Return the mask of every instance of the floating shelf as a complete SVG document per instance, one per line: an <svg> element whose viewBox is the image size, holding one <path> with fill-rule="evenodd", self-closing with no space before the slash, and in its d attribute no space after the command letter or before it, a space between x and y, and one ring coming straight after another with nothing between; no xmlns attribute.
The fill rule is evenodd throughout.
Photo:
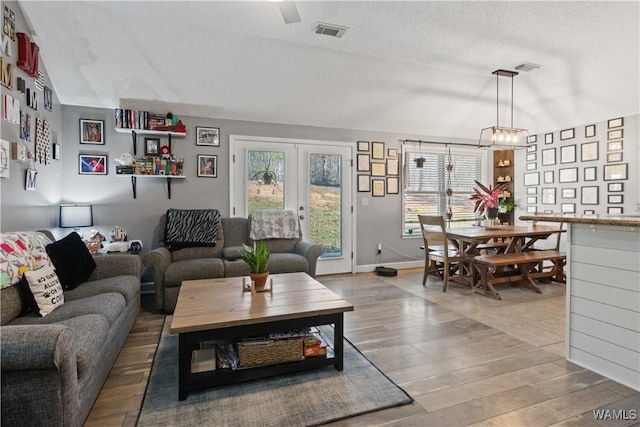
<svg viewBox="0 0 640 427"><path fill-rule="evenodd" d="M157 136L168 137L168 143L170 150L171 148L172 137L186 137L186 132L161 131L153 130L137 129L121 128L115 128L116 133L131 133L132 137L133 150L133 154L137 156L137 135L153 135Z"/></svg>
<svg viewBox="0 0 640 427"><path fill-rule="evenodd" d="M183 175L148 175L126 174L120 174L116 176L125 177L131 177L132 186L133 194L133 198L136 199L137 197L137 178L159 179L163 179L167 181L168 199L171 199L171 184L173 179L184 179L187 177Z"/></svg>

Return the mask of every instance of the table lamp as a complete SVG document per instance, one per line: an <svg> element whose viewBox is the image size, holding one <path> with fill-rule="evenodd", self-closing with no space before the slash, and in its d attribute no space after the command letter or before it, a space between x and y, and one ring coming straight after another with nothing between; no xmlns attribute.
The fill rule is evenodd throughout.
<svg viewBox="0 0 640 427"><path fill-rule="evenodd" d="M80 227L89 227L93 225L92 205L64 204L66 205L60 205L60 211L59 228L73 228L76 232L82 236L78 231Z"/></svg>

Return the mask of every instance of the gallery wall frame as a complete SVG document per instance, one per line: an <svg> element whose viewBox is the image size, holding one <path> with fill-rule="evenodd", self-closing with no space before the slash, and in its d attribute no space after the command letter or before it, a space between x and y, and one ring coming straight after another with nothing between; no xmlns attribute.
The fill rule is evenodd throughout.
<svg viewBox="0 0 640 427"><path fill-rule="evenodd" d="M582 186L581 189L581 205L599 205L599 186Z"/></svg>
<svg viewBox="0 0 640 427"><path fill-rule="evenodd" d="M618 117L620 118L616 118L608 120L608 127L609 129L621 127L624 125L624 118L622 117Z"/></svg>
<svg viewBox="0 0 640 427"><path fill-rule="evenodd" d="M368 154L362 154L358 153L356 158L357 162L356 168L358 173L359 172L370 172L371 168L370 163L370 155Z"/></svg>
<svg viewBox="0 0 640 427"><path fill-rule="evenodd" d="M537 213L537 206L527 206L527 213Z"/></svg>
<svg viewBox="0 0 640 427"><path fill-rule="evenodd" d="M556 163L556 152L555 148L549 148L547 149L543 149L542 152L542 160L541 162L542 166L546 166L555 165Z"/></svg>
<svg viewBox="0 0 640 427"><path fill-rule="evenodd" d="M531 162L533 163L527 163L526 166L526 170L536 170L537 168L537 163L535 162Z"/></svg>
<svg viewBox="0 0 640 427"><path fill-rule="evenodd" d="M217 155L201 154L197 154L197 163L198 167L197 174L198 177L217 178Z"/></svg>
<svg viewBox="0 0 640 427"><path fill-rule="evenodd" d="M574 144L575 145L570 145L561 147L560 154L560 163L562 164L571 163L575 163L576 161L576 145Z"/></svg>
<svg viewBox="0 0 640 427"><path fill-rule="evenodd" d="M624 129L617 129L613 130L609 130L607 134L607 139L610 140L618 139L623 138L624 131L622 130Z"/></svg>
<svg viewBox="0 0 640 427"><path fill-rule="evenodd" d="M564 199L575 199L576 197L576 189L574 188L565 188L561 189L561 197Z"/></svg>
<svg viewBox="0 0 640 427"><path fill-rule="evenodd" d="M387 194L399 194L399 178L397 177L387 177L386 180L386 190Z"/></svg>
<svg viewBox="0 0 640 427"><path fill-rule="evenodd" d="M610 204L623 204L624 202L624 196L621 194L610 194L609 196L608 194L608 198L607 202Z"/></svg>
<svg viewBox="0 0 640 427"><path fill-rule="evenodd" d="M105 144L104 120L81 119L79 120L80 128L80 144L101 145Z"/></svg>
<svg viewBox="0 0 640 427"><path fill-rule="evenodd" d="M556 203L556 188L542 188L542 198L541 203L544 205L555 205Z"/></svg>
<svg viewBox="0 0 640 427"><path fill-rule="evenodd" d="M575 129L573 128L569 128L571 129L566 129L561 131L560 134L560 140L564 140L573 139L575 136Z"/></svg>
<svg viewBox="0 0 640 427"><path fill-rule="evenodd" d="M206 127L196 126L196 145L201 146L213 146L217 147L220 146L220 128L210 127Z"/></svg>
<svg viewBox="0 0 640 427"><path fill-rule="evenodd" d="M608 183L608 192L623 192L624 190L624 183Z"/></svg>
<svg viewBox="0 0 640 427"><path fill-rule="evenodd" d="M623 214L623 207L608 207L607 209L607 213L610 214Z"/></svg>
<svg viewBox="0 0 640 427"><path fill-rule="evenodd" d="M543 183L547 184L552 183L554 183L554 171L544 171L543 176Z"/></svg>
<svg viewBox="0 0 640 427"><path fill-rule="evenodd" d="M372 142L371 145L371 158L374 159L379 160L383 160L385 157L385 143L383 142Z"/></svg>
<svg viewBox="0 0 640 427"><path fill-rule="evenodd" d="M388 148L387 151L387 157L392 158L397 158L398 150L395 148Z"/></svg>
<svg viewBox="0 0 640 427"><path fill-rule="evenodd" d="M537 150L537 144L532 144L527 147L526 152L529 153L536 152Z"/></svg>
<svg viewBox="0 0 640 427"><path fill-rule="evenodd" d="M386 174L386 164L381 162L371 162L371 176L380 177L384 177Z"/></svg>
<svg viewBox="0 0 640 427"><path fill-rule="evenodd" d="M621 152L612 152L607 154L607 163L623 162L623 153Z"/></svg>
<svg viewBox="0 0 640 427"><path fill-rule="evenodd" d="M371 190L371 180L369 175L358 174L357 177L357 191L360 192L370 192Z"/></svg>
<svg viewBox="0 0 640 427"><path fill-rule="evenodd" d="M591 209L587 209L583 211L583 214L586 215L595 215L595 211Z"/></svg>
<svg viewBox="0 0 640 427"><path fill-rule="evenodd" d="M554 142L553 133L549 133L545 134L545 144L552 144Z"/></svg>
<svg viewBox="0 0 640 427"><path fill-rule="evenodd" d="M597 141L590 142L581 144L581 161L584 162L590 161L594 161L598 160L599 156L599 142Z"/></svg>
<svg viewBox="0 0 640 427"><path fill-rule="evenodd" d="M624 180L628 179L628 163L618 163L616 164L606 164L603 166L604 172L604 181Z"/></svg>
<svg viewBox="0 0 640 427"><path fill-rule="evenodd" d="M527 141L530 144L537 142L537 135L529 135Z"/></svg>
<svg viewBox="0 0 640 427"><path fill-rule="evenodd" d="M526 191L527 195L536 195L537 193L537 187L527 187Z"/></svg>
<svg viewBox="0 0 640 427"><path fill-rule="evenodd" d="M561 212L564 214L572 214L576 212L576 207L575 203L565 203L561 204Z"/></svg>
<svg viewBox="0 0 640 427"><path fill-rule="evenodd" d="M386 167L387 173L388 175L397 176L399 175L399 163L397 158L388 158L386 161Z"/></svg>
<svg viewBox="0 0 640 427"><path fill-rule="evenodd" d="M524 174L524 185L527 186L535 186L540 184L540 173L538 172L529 172Z"/></svg>
<svg viewBox="0 0 640 427"><path fill-rule="evenodd" d="M530 162L531 161L536 161L537 159L537 153L533 152L535 153L530 153L526 154L526 161Z"/></svg>
<svg viewBox="0 0 640 427"><path fill-rule="evenodd" d="M594 124L590 125L585 126L585 138L588 138L595 137L596 133L596 125Z"/></svg>
<svg viewBox="0 0 640 427"><path fill-rule="evenodd" d="M144 138L145 156L158 156L160 153L160 138Z"/></svg>
<svg viewBox="0 0 640 427"><path fill-rule="evenodd" d="M577 182L578 180L578 168L576 167L574 168L561 168L559 171L559 177L558 182L563 183L568 183Z"/></svg>
<svg viewBox="0 0 640 427"><path fill-rule="evenodd" d="M357 151L363 152L361 151L367 152L369 151L370 143L369 141L358 141L357 144Z"/></svg>
<svg viewBox="0 0 640 427"><path fill-rule="evenodd" d="M588 167L584 168L583 173L583 180L586 181L596 181L597 179L597 167L593 166L595 167Z"/></svg>
<svg viewBox="0 0 640 427"><path fill-rule="evenodd" d="M79 154L78 173L82 175L107 175L108 171L108 156L101 154Z"/></svg>
<svg viewBox="0 0 640 427"><path fill-rule="evenodd" d="M372 179L372 196L375 197L384 197L385 193L385 180L383 179Z"/></svg>
<svg viewBox="0 0 640 427"><path fill-rule="evenodd" d="M527 204L537 204L537 196L527 196Z"/></svg>
<svg viewBox="0 0 640 427"><path fill-rule="evenodd" d="M615 151L619 151L623 150L623 142L622 140L620 141L612 141L607 143L607 151L610 152Z"/></svg>

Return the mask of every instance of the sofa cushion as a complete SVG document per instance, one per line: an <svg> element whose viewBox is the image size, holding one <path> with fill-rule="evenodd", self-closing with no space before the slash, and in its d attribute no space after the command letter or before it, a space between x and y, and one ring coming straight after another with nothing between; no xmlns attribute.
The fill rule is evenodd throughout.
<svg viewBox="0 0 640 427"><path fill-rule="evenodd" d="M60 307L64 304L64 296L62 287L55 271L50 266L43 266L36 270L25 271L22 286L29 291L25 293L32 311L43 317L48 315Z"/></svg>
<svg viewBox="0 0 640 427"><path fill-rule="evenodd" d="M268 268L270 274L276 274L294 272L309 272L309 265L307 259L300 255L293 253L273 253L270 255Z"/></svg>
<svg viewBox="0 0 640 427"><path fill-rule="evenodd" d="M171 263L165 271L164 280L165 287L180 286L183 280L193 280L224 277L224 266L221 258L204 258L202 259L190 259Z"/></svg>
<svg viewBox="0 0 640 427"><path fill-rule="evenodd" d="M88 374L92 374L94 364L101 359L99 355L104 343L108 341L110 326L110 322L103 316L99 314L90 314L76 317L58 322L56 323L69 327L73 336L73 348L75 348L78 377L81 378Z"/></svg>
<svg viewBox="0 0 640 427"><path fill-rule="evenodd" d="M48 236L41 232L11 232L0 234L0 288L6 287L20 283L24 271L29 270L34 270L44 265L53 267L46 250L46 246L52 242Z"/></svg>
<svg viewBox="0 0 640 427"><path fill-rule="evenodd" d="M64 289L73 289L81 283L87 280L95 268L96 264L93 257L77 232L73 232L65 237L47 246L46 249L54 265L61 282Z"/></svg>
<svg viewBox="0 0 640 427"><path fill-rule="evenodd" d="M107 293L71 301L67 300L64 305L45 317L40 317L33 314L29 314L17 318L9 324L12 325L45 324L57 323L82 316L94 314L100 315L107 320L109 325L113 325L124 310L126 305L124 296L118 293Z"/></svg>
<svg viewBox="0 0 640 427"><path fill-rule="evenodd" d="M65 292L65 301L68 302L97 295L108 293L119 293L124 297L127 305L136 299L140 291L140 282L136 276L124 275L86 282L74 289Z"/></svg>
<svg viewBox="0 0 640 427"><path fill-rule="evenodd" d="M248 264L241 259L224 259L225 273L225 277L234 277L247 276L250 274L250 270Z"/></svg>
<svg viewBox="0 0 640 427"><path fill-rule="evenodd" d="M222 251L223 249L221 245L220 247L200 247L186 248L173 251L171 255L172 262L194 259L207 258L220 258L222 255Z"/></svg>
<svg viewBox="0 0 640 427"><path fill-rule="evenodd" d="M239 259L242 258L243 253L244 255L245 250L243 246L232 246L230 247L225 247L223 250L223 258L231 260Z"/></svg>
<svg viewBox="0 0 640 427"><path fill-rule="evenodd" d="M268 239L264 241L266 242L268 248L271 253L295 253L295 248L300 239Z"/></svg>

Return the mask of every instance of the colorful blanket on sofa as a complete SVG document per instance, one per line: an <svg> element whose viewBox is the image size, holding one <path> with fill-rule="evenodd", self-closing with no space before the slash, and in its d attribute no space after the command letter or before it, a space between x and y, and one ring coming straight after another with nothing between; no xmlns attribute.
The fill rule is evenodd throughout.
<svg viewBox="0 0 640 427"><path fill-rule="evenodd" d="M22 278L23 273L28 270L34 270L44 265L54 268L46 251L46 246L52 242L46 235L40 232L29 231L27 232L12 232L0 234L0 288L4 288L19 283Z"/></svg>
<svg viewBox="0 0 640 427"><path fill-rule="evenodd" d="M215 246L220 222L220 212L214 209L194 210L169 209L166 214L166 222L165 245L172 250L188 247L196 247Z"/></svg>
<svg viewBox="0 0 640 427"><path fill-rule="evenodd" d="M254 240L273 239L283 239L300 238L300 233L298 219L295 212L288 210L276 210L266 209L264 210L254 210L251 215L250 238Z"/></svg>

